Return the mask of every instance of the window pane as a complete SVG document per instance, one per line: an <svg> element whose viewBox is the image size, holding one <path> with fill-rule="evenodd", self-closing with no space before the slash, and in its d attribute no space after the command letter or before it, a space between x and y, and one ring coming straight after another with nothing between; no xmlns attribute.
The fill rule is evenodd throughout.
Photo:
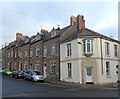
<svg viewBox="0 0 120 99"><path fill-rule="evenodd" d="M44 52L44 57L48 56L47 55L47 49L45 47Z"/></svg>
<svg viewBox="0 0 120 99"><path fill-rule="evenodd" d="M106 75L109 76L110 74L110 69L109 62L106 62Z"/></svg>
<svg viewBox="0 0 120 99"><path fill-rule="evenodd" d="M71 56L71 43L69 44L67 44L67 56Z"/></svg>
<svg viewBox="0 0 120 99"><path fill-rule="evenodd" d="M51 66L52 70L52 73L55 73L55 66Z"/></svg>
<svg viewBox="0 0 120 99"><path fill-rule="evenodd" d="M109 55L109 43L105 43L105 54L108 55Z"/></svg>
<svg viewBox="0 0 120 99"><path fill-rule="evenodd" d="M86 49L85 51L86 48L85 44L85 40L83 41L84 47L84 53L86 53Z"/></svg>
<svg viewBox="0 0 120 99"><path fill-rule="evenodd" d="M117 45L114 45L114 56L117 57Z"/></svg>
<svg viewBox="0 0 120 99"><path fill-rule="evenodd" d="M87 39L83 41L84 47L84 53L87 53L85 54L89 53L93 53L93 41L89 39Z"/></svg>
<svg viewBox="0 0 120 99"><path fill-rule="evenodd" d="M90 43L87 43L87 52L90 52Z"/></svg>
<svg viewBox="0 0 120 99"><path fill-rule="evenodd" d="M71 63L68 63L68 77L72 77L72 72L71 67Z"/></svg>
<svg viewBox="0 0 120 99"><path fill-rule="evenodd" d="M52 49L52 55L55 55L55 46L53 46Z"/></svg>

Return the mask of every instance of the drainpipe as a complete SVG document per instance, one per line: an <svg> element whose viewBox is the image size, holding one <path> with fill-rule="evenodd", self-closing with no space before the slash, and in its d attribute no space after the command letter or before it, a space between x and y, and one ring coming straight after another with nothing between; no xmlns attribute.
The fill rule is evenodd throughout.
<svg viewBox="0 0 120 99"><path fill-rule="evenodd" d="M60 62L60 36L59 39L59 81L60 79L60 65L61 67Z"/></svg>
<svg viewBox="0 0 120 99"><path fill-rule="evenodd" d="M29 42L28 45L29 43L29 47L28 51L29 53L28 54L29 56L28 59L29 57L28 62L28 66L27 70L29 68L30 70L30 40Z"/></svg>
<svg viewBox="0 0 120 99"><path fill-rule="evenodd" d="M43 53L44 49L44 40L43 42L44 38L42 41L42 69L41 67L42 71L41 69L43 76L44 74L44 51Z"/></svg>
<svg viewBox="0 0 120 99"><path fill-rule="evenodd" d="M101 63L102 73L103 75L103 57L102 44L102 38L101 36L100 40L101 52Z"/></svg>

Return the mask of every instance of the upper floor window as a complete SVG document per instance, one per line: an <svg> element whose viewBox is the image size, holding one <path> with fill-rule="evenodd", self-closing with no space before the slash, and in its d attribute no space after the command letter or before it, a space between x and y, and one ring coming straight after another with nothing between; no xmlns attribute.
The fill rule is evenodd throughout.
<svg viewBox="0 0 120 99"><path fill-rule="evenodd" d="M11 51L11 57L13 57L13 51Z"/></svg>
<svg viewBox="0 0 120 99"><path fill-rule="evenodd" d="M17 52L15 50L15 58L17 58Z"/></svg>
<svg viewBox="0 0 120 99"><path fill-rule="evenodd" d="M26 48L25 53L25 57L27 57L28 53Z"/></svg>
<svg viewBox="0 0 120 99"><path fill-rule="evenodd" d="M37 48L36 51L36 56L39 56L39 48Z"/></svg>
<svg viewBox="0 0 120 99"><path fill-rule="evenodd" d="M51 38L56 36L56 31L52 31L54 32L51 32Z"/></svg>
<svg viewBox="0 0 120 99"><path fill-rule="evenodd" d="M20 51L20 58L22 58L22 51Z"/></svg>
<svg viewBox="0 0 120 99"><path fill-rule="evenodd" d="M30 53L30 57L34 56L33 55L33 51L31 49Z"/></svg>
<svg viewBox="0 0 120 99"><path fill-rule="evenodd" d="M10 58L10 51L8 54L8 58Z"/></svg>
<svg viewBox="0 0 120 99"><path fill-rule="evenodd" d="M110 74L110 63L108 62L106 62L106 75L109 76Z"/></svg>
<svg viewBox="0 0 120 99"><path fill-rule="evenodd" d="M47 50L48 49L44 48L44 57L48 56L47 55Z"/></svg>
<svg viewBox="0 0 120 99"><path fill-rule="evenodd" d="M85 54L89 54L93 53L93 40L89 39L87 39L83 41L84 45L84 52Z"/></svg>
<svg viewBox="0 0 120 99"><path fill-rule="evenodd" d="M109 55L110 54L109 49L109 43L105 42L105 55Z"/></svg>
<svg viewBox="0 0 120 99"><path fill-rule="evenodd" d="M20 57L21 53L20 49L18 52L18 57Z"/></svg>
<svg viewBox="0 0 120 99"><path fill-rule="evenodd" d="M70 43L68 44L67 45L67 56L71 56L72 55L71 50L71 43Z"/></svg>
<svg viewBox="0 0 120 99"><path fill-rule="evenodd" d="M54 55L55 55L55 46L52 46L52 49L51 54Z"/></svg>
<svg viewBox="0 0 120 99"><path fill-rule="evenodd" d="M117 57L118 56L117 49L117 45L114 45L114 56Z"/></svg>

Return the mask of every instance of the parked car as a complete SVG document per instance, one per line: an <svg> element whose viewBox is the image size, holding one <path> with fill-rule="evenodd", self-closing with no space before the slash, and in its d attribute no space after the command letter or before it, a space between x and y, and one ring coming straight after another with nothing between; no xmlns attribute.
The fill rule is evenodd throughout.
<svg viewBox="0 0 120 99"><path fill-rule="evenodd" d="M0 68L0 73L1 75L4 70L1 66Z"/></svg>
<svg viewBox="0 0 120 99"><path fill-rule="evenodd" d="M24 75L23 71L17 70L15 71L13 71L12 75L11 73L11 77L18 78L23 78L24 76Z"/></svg>
<svg viewBox="0 0 120 99"><path fill-rule="evenodd" d="M1 73L4 75L11 75L12 74L12 70L6 69Z"/></svg>
<svg viewBox="0 0 120 99"><path fill-rule="evenodd" d="M44 76L42 75L41 74L39 71L35 70L26 70L24 73L24 79L26 80L27 79L33 81L44 81Z"/></svg>

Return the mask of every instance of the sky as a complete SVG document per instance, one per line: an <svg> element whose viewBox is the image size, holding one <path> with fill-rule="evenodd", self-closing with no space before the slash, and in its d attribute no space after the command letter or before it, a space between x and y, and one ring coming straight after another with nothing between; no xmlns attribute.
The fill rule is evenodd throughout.
<svg viewBox="0 0 120 99"><path fill-rule="evenodd" d="M4 42L8 43L15 40L16 38L16 33L18 32L24 34L22 35L26 35L31 36L36 34L36 33L42 29L47 29L49 32L53 27L57 28L59 24L60 29L61 28L65 28L64 27L69 25L70 23L70 18L73 14L73 16L77 16L79 14L84 15L86 27L92 30L108 36L112 36L114 39L118 39L118 2L1 2L0 5L0 38L1 36L0 47Z"/></svg>

